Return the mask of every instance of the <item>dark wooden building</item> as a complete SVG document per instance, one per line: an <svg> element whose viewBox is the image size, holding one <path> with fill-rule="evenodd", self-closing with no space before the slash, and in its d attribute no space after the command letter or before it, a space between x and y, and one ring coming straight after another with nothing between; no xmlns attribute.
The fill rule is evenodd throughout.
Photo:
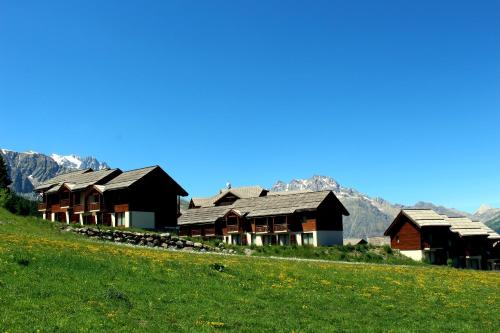
<svg viewBox="0 0 500 333"><path fill-rule="evenodd" d="M450 217L439 214L429 209L403 209L397 216L383 235L390 236L392 248L397 249L403 254L415 260L425 260L433 264L447 264L449 259L454 267L471 268L479 269L488 267L488 262L499 258L495 258L494 251L500 240L500 236L481 222L476 222L464 217Z"/></svg>
<svg viewBox="0 0 500 333"><path fill-rule="evenodd" d="M179 185L159 166L154 166L145 168L123 172L119 169L111 169L95 171L89 169L72 172L60 175L38 185L34 190L42 196L42 201L39 205L39 210L42 214L44 219L69 223L90 224L95 224L99 223L111 226L124 227L134 227L154 229L177 226L177 219L180 214L180 196L186 196L187 192Z"/></svg>
<svg viewBox="0 0 500 333"><path fill-rule="evenodd" d="M181 235L196 237L221 237L225 242L233 244L246 244L265 245L269 244L292 245L309 245L313 246L342 244L343 236L343 216L350 215L332 191L308 192L274 195L265 191L254 190L253 196L242 198L237 189L222 192L217 196L207 199L193 199L191 206L179 219L179 224ZM205 206L197 205L201 201Z"/></svg>

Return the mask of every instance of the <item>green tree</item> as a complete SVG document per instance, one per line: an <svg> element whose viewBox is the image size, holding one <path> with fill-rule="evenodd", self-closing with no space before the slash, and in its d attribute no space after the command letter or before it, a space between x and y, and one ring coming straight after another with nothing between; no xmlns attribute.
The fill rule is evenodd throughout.
<svg viewBox="0 0 500 333"><path fill-rule="evenodd" d="M2 156L0 154L0 189L5 189L12 183L10 177L9 177L7 168L4 160Z"/></svg>

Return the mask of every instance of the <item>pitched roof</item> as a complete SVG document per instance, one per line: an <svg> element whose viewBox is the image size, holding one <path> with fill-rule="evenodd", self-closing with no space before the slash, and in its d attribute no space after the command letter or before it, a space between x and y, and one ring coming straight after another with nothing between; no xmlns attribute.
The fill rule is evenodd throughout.
<svg viewBox="0 0 500 333"><path fill-rule="evenodd" d="M152 166L128 171L122 173L104 184L104 191L120 189L129 187L131 185L158 167L159 166Z"/></svg>
<svg viewBox="0 0 500 333"><path fill-rule="evenodd" d="M238 200L233 204L233 208L243 212L247 212L247 217L259 217L273 215L291 214L297 211L304 211L317 209L331 191L319 191L320 192L297 193L299 194L284 196L268 196L243 199Z"/></svg>
<svg viewBox="0 0 500 333"><path fill-rule="evenodd" d="M288 191L270 192L266 195L269 196L280 196L296 194L312 192L314 191L307 189L305 190L298 190Z"/></svg>
<svg viewBox="0 0 500 333"><path fill-rule="evenodd" d="M229 194L233 194L240 199L248 198L257 197L261 196L263 192L269 192L260 186L245 186L243 187L239 187L228 189L224 189L218 194L214 196L205 198L192 198L193 204L197 207L210 207L215 205L215 203L225 196Z"/></svg>
<svg viewBox="0 0 500 333"><path fill-rule="evenodd" d="M367 241L365 239L361 238L345 238L347 239L343 239L343 245L350 245L367 244Z"/></svg>
<svg viewBox="0 0 500 333"><path fill-rule="evenodd" d="M420 228L425 227L438 227L442 226L445 227L449 227L450 223L446 221L447 217L439 214L435 212L431 209L402 209L400 212L389 226L384 233L384 236L388 236L393 228L397 225L400 220L400 216L405 216L413 222L416 226Z"/></svg>
<svg viewBox="0 0 500 333"><path fill-rule="evenodd" d="M457 217L453 218L447 218L451 225L450 231L457 233L462 237L471 236L486 236L490 239L500 239L500 235L490 228L481 222L477 221L473 221L468 218L464 217Z"/></svg>
<svg viewBox="0 0 500 333"><path fill-rule="evenodd" d="M450 222L446 221L446 217L439 214L430 209L402 209L402 213L412 220L412 221L420 227L433 226L450 226Z"/></svg>
<svg viewBox="0 0 500 333"><path fill-rule="evenodd" d="M67 187L72 190L78 190L83 189L96 183L108 176L118 171L121 172L121 170L117 169L105 169L94 171L91 169L86 169L59 175L41 184L34 189L37 190L45 189L51 187L46 193L51 193L56 192L61 188L64 183Z"/></svg>
<svg viewBox="0 0 500 333"><path fill-rule="evenodd" d="M383 235L389 235L389 232L398 220L400 215L403 214L412 220L418 227L439 226L446 226L450 227L450 231L456 233L461 237L480 236L485 236L494 240L500 239L500 235L490 228L481 222L473 221L466 217L449 217L443 214L439 214L430 209L403 209L393 222L387 229Z"/></svg>
<svg viewBox="0 0 500 333"><path fill-rule="evenodd" d="M45 189L58 184L61 184L67 181L70 181L75 178L82 174L93 171L93 170L89 168L90 169L85 169L72 171L65 173L60 174L37 185L34 189L36 191Z"/></svg>
<svg viewBox="0 0 500 333"><path fill-rule="evenodd" d="M232 205L205 207L193 209L189 209L182 214L178 221L179 225L202 223L212 223L221 218L231 210L236 211L241 215L249 218L291 214L296 212L314 210L326 199L328 195L335 195L330 191L321 191L319 192L308 192L285 196L269 196L255 197L237 200ZM344 215L348 215L347 211L339 201Z"/></svg>

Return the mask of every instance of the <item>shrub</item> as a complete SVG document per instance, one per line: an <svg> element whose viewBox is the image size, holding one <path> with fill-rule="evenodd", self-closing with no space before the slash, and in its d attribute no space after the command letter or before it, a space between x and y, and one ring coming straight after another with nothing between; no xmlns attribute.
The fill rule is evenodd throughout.
<svg viewBox="0 0 500 333"><path fill-rule="evenodd" d="M394 253L394 252L390 245L383 245L383 249L385 253L390 255Z"/></svg>
<svg viewBox="0 0 500 333"><path fill-rule="evenodd" d="M219 272L224 272L225 270L225 266L223 264L219 263L214 263L209 266L214 270L215 270Z"/></svg>

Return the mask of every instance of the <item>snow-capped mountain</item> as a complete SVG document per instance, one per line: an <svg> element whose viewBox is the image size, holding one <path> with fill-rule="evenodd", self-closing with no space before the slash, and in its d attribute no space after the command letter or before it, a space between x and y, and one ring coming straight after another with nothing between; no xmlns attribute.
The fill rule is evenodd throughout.
<svg viewBox="0 0 500 333"><path fill-rule="evenodd" d="M56 154L48 155L43 154L32 151L22 152L17 152L6 149L0 149L0 154L6 162L9 173L13 182L12 189L19 193L31 193L37 184L53 177L58 174L72 170L79 169L91 168L95 170L103 169L110 167L104 162L99 161L94 157L80 157L76 155L70 155L64 156Z"/></svg>
<svg viewBox="0 0 500 333"><path fill-rule="evenodd" d="M99 170L104 169L110 167L104 162L100 162L94 157L85 157L83 158L75 155L71 155L63 156L56 154L51 154L50 157L59 165L64 168L69 169L82 169L91 168L95 170Z"/></svg>
<svg viewBox="0 0 500 333"><path fill-rule="evenodd" d="M354 189L341 186L337 181L330 177L317 175L307 179L294 179L287 183L280 181L276 182L270 191L285 191L308 190L316 191L325 190L332 190L348 210L351 215L344 218L344 237L366 237L382 235L385 230L393 220L403 206L389 202L381 198L374 198L366 195ZM474 215L455 209L436 205L428 202L418 202L410 208L428 208L449 216L464 216L487 223L492 218L500 215L500 209L484 206L477 211Z"/></svg>

